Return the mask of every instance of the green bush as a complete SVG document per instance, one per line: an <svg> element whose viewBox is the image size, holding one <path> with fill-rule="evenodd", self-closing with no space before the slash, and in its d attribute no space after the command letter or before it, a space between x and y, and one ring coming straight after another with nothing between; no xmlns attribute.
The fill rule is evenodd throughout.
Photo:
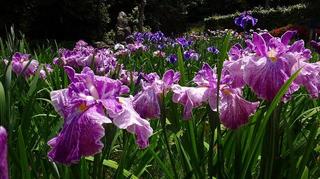
<svg viewBox="0 0 320 179"><path fill-rule="evenodd" d="M258 24L256 25L260 28L264 28L271 29L277 27L283 26L291 23L293 24L303 20L306 18L305 13L307 9L307 5L303 4L299 4L291 6L266 9L259 7L255 8L251 11L253 16L258 19ZM214 16L207 18L204 19L205 24L206 28L210 29L233 28L237 28L235 24L234 23L234 19L241 14L239 13L241 12L237 12L233 14L224 15L220 16Z"/></svg>

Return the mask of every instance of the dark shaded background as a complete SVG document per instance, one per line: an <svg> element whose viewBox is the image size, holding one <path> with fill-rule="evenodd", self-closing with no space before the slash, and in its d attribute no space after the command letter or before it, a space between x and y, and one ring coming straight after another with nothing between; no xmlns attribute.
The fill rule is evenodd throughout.
<svg viewBox="0 0 320 179"><path fill-rule="evenodd" d="M0 7L0 36L4 36L7 28L14 24L15 29L23 32L28 38L35 39L46 39L69 40L86 39L97 40L102 38L104 34L115 27L117 15L121 11L125 11L128 15L139 2L139 0L58 0L2 0ZM270 7L283 6L306 2L311 3L310 10L310 16L319 17L320 5L320 0L313 0L309 1L303 0L147 0L147 4L145 10L145 25L149 26L154 30L160 30L168 34L184 32L192 24L202 22L204 18L216 14L226 14L253 8L253 7L258 6Z"/></svg>

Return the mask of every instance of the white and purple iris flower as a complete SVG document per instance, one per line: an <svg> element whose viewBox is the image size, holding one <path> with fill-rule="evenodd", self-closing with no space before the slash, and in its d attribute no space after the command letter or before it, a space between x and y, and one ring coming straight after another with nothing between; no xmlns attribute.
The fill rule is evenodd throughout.
<svg viewBox="0 0 320 179"><path fill-rule="evenodd" d="M31 76L35 75L39 65L39 63L38 61L33 59L31 61L30 59L31 55L29 54L25 54L17 52L12 56L12 70L18 75L22 75L26 78L28 78Z"/></svg>
<svg viewBox="0 0 320 179"><path fill-rule="evenodd" d="M70 67L65 66L65 69L71 82L68 88L51 92L51 100L55 109L64 119L64 124L60 133L48 142L51 149L47 156L53 161L69 165L78 162L82 156L88 156L101 152L103 146L101 139L104 135L104 129L102 124L107 123L112 123L121 129L125 129L130 132L136 134L137 142L140 148L145 148L148 144L148 139L151 135L153 131L148 121L140 117L138 113L133 110L131 99L121 98L120 95L129 91L128 87L124 86L120 81L111 79L104 76L96 76L90 68L85 67L79 75Z"/></svg>
<svg viewBox="0 0 320 179"><path fill-rule="evenodd" d="M169 70L164 73L162 80L157 74L153 73L146 75L145 74L146 83L144 80L142 83L142 91L135 95L133 100L134 108L140 115L141 117L150 119L153 118L159 118L160 116L160 107L161 101L160 99L168 93L171 89L171 88L173 84L178 82L180 78L180 73L178 72L174 72L173 70Z"/></svg>

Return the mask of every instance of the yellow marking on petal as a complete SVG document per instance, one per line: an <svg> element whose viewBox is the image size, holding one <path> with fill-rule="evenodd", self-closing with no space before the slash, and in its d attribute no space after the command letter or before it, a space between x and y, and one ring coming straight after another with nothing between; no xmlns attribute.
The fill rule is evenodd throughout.
<svg viewBox="0 0 320 179"><path fill-rule="evenodd" d="M222 92L227 95L231 95L233 93L231 91L227 89L223 89Z"/></svg>
<svg viewBox="0 0 320 179"><path fill-rule="evenodd" d="M271 58L272 63L273 62L277 61L277 53L275 49L271 49L271 50L267 52L267 56L270 60Z"/></svg>
<svg viewBox="0 0 320 179"><path fill-rule="evenodd" d="M86 111L88 108L88 107L85 103L81 103L79 106L79 110L82 112Z"/></svg>

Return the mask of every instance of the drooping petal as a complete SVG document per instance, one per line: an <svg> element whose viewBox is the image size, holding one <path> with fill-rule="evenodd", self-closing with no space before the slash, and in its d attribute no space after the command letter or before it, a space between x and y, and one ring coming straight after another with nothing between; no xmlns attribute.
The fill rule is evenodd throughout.
<svg viewBox="0 0 320 179"><path fill-rule="evenodd" d="M82 156L89 156L101 152L104 144L100 141L104 134L104 129L102 125L104 123L112 123L104 114L102 106L86 106L86 104L80 104L66 117L62 131L58 135L58 136L50 140L48 144L51 148L48 154L49 159L56 162L68 165L73 164L78 162Z"/></svg>
<svg viewBox="0 0 320 179"><path fill-rule="evenodd" d="M192 114L192 109L198 107L208 100L208 96L209 96L211 90L209 88L205 87L182 87L179 85L173 85L172 89L173 93L172 100L176 103L182 104L184 107L183 117L186 119L190 119Z"/></svg>
<svg viewBox="0 0 320 179"><path fill-rule="evenodd" d="M286 64L282 61L284 60L279 59L275 62L273 62L269 61L266 57L263 57L256 61L252 60L245 66L244 71L244 79L245 81L252 89L258 96L269 101L272 101L275 96L284 83L288 80L289 76L287 72Z"/></svg>
<svg viewBox="0 0 320 179"><path fill-rule="evenodd" d="M298 69L302 68L298 76L295 80L296 83L305 87L312 98L317 98L319 97L320 89L320 64L316 63L309 63L302 61L301 62L297 62L293 67L292 70L292 74L296 72Z"/></svg>
<svg viewBox="0 0 320 179"><path fill-rule="evenodd" d="M223 89L222 92L222 97L221 99L219 109L220 107L220 119L222 124L228 128L232 129L236 129L243 125L247 123L250 115L254 113L259 105L259 102L251 102L247 101L242 98L236 93L231 89Z"/></svg>
<svg viewBox="0 0 320 179"><path fill-rule="evenodd" d="M53 91L50 93L52 104L56 111L64 118L69 114L69 111L68 106L70 106L70 100L71 100L68 95L68 90L66 89L63 89L59 90Z"/></svg>
<svg viewBox="0 0 320 179"><path fill-rule="evenodd" d="M149 144L149 138L152 134L153 133L153 129L151 127L149 122L145 119L144 119L134 110L131 98L126 98L120 97L118 98L123 107L122 111L118 113L114 113L111 111L109 112L109 116L113 119L113 123L119 128L121 129L125 129L129 132L136 135L136 141L140 148L146 148Z"/></svg>
<svg viewBox="0 0 320 179"><path fill-rule="evenodd" d="M8 155L8 147L7 149L8 142L8 138L7 133L4 127L0 126L0 179L9 179L8 170L8 163L7 159Z"/></svg>
<svg viewBox="0 0 320 179"><path fill-rule="evenodd" d="M139 114L142 118L159 118L160 116L160 109L159 98L154 89L151 86L146 89L145 89L136 95L134 97L133 104L134 108Z"/></svg>
<svg viewBox="0 0 320 179"><path fill-rule="evenodd" d="M245 82L243 78L244 74L243 64L245 60L239 59L235 61L231 60L224 61L222 75L223 73L222 79L221 81L230 85L235 88L243 87L245 84ZM226 78L229 78L227 82ZM244 58L246 58L245 56Z"/></svg>

